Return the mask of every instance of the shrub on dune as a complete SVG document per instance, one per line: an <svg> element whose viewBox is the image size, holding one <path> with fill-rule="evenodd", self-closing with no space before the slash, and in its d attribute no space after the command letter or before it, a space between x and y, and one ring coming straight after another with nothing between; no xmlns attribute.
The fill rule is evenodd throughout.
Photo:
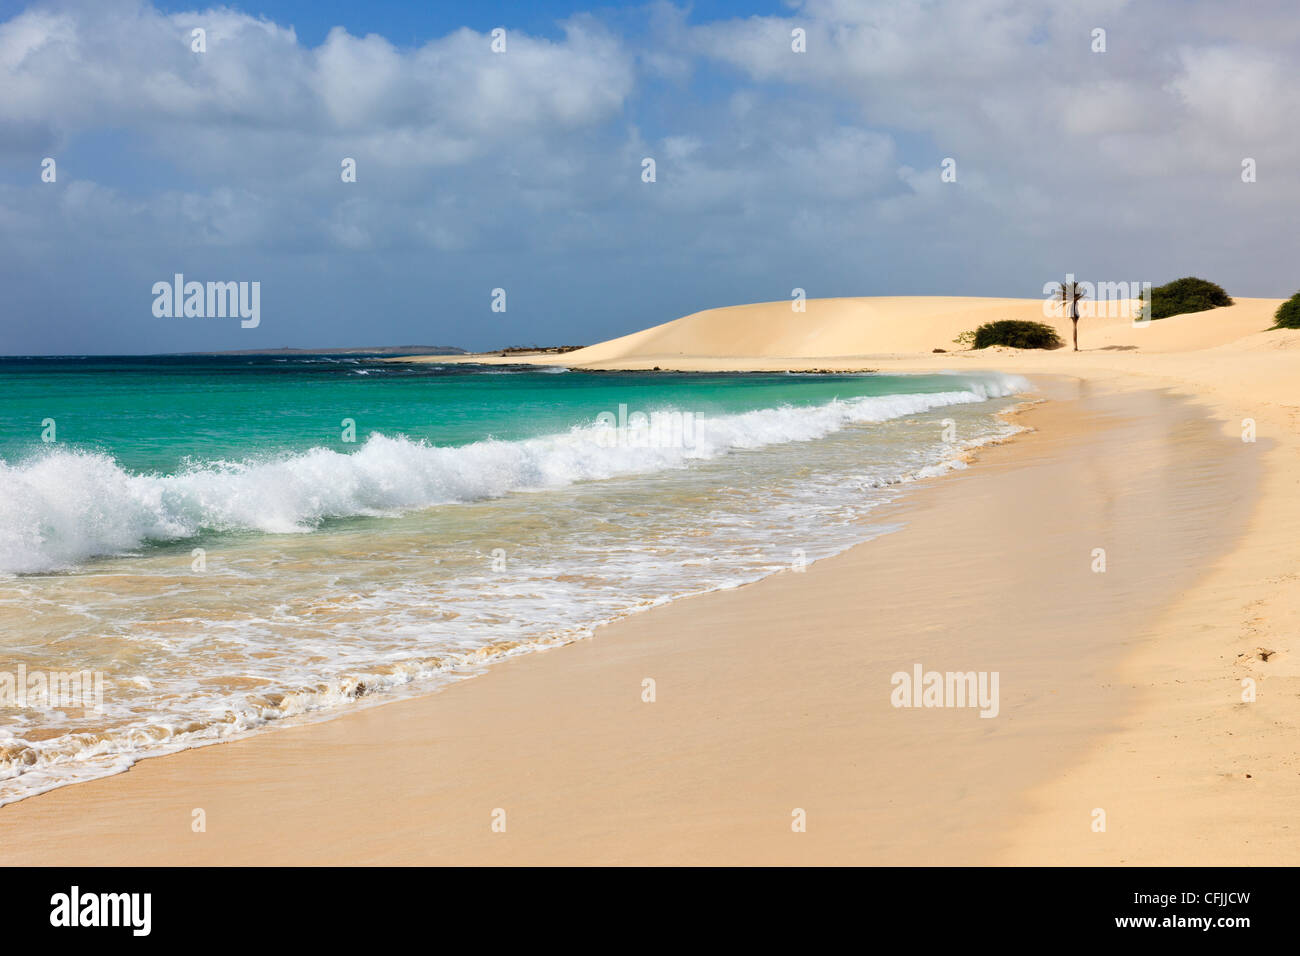
<svg viewBox="0 0 1300 956"><path fill-rule="evenodd" d="M1300 292L1298 292L1283 303L1277 310L1275 314L1275 328L1300 329Z"/></svg>
<svg viewBox="0 0 1300 956"><path fill-rule="evenodd" d="M1217 307L1233 305L1233 301L1223 288L1213 282L1195 277L1184 277L1151 290L1151 318L1156 319L1170 317L1174 315L1204 311Z"/></svg>
<svg viewBox="0 0 1300 956"><path fill-rule="evenodd" d="M975 331L973 348L980 349L998 345L1024 349L1054 349L1062 347L1063 343L1054 328L1042 323L1020 320L1001 320L982 325Z"/></svg>

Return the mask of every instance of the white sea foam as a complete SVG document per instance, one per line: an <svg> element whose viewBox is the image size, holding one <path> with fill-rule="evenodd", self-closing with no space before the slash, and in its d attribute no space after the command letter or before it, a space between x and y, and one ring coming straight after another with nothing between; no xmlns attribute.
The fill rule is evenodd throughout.
<svg viewBox="0 0 1300 956"><path fill-rule="evenodd" d="M810 407L788 406L696 419L692 444L680 446L640 447L618 443L612 448L599 423L578 426L565 433L514 441L483 441L449 448L375 432L351 454L318 447L294 456L204 463L170 475L129 473L107 454L57 448L15 464L0 463L0 573L30 573L70 567L97 556L130 552L149 542L180 541L207 532L301 533L311 531L327 518L386 514L502 496L515 491L559 488L574 483L683 467L691 461L784 443L817 440L854 424L880 422L945 406L980 402L1026 390L1029 384L1017 375L964 376L961 388L939 392L861 397Z"/></svg>

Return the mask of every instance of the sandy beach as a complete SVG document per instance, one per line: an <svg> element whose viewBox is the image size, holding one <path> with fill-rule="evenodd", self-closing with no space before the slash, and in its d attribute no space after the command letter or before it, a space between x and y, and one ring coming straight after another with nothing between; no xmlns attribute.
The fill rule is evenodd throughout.
<svg viewBox="0 0 1300 956"><path fill-rule="evenodd" d="M1039 299L814 299L796 316L787 301L713 310L562 356L571 368L718 370L992 370L1029 375L1041 400L1016 415L1030 431L979 452L969 469L917 484L889 509L896 531L798 572L675 602L600 628L592 639L494 664L486 674L433 694L139 763L127 773L60 789L0 808L0 864L612 863L617 864L1294 864L1300 856L1292 817L1300 801L1300 764L1291 745L1300 722L1294 635L1300 615L1300 499L1294 467L1300 447L1300 331L1267 331L1277 300L1239 298L1234 306L1133 326L1129 319L1084 318L1080 352L959 351L952 338L990 318L1042 318ZM892 707L891 675L918 666L1000 674L998 716L984 720L973 710ZM508 362L556 363L555 356L509 357ZM205 813L205 832L191 828L196 809Z"/></svg>

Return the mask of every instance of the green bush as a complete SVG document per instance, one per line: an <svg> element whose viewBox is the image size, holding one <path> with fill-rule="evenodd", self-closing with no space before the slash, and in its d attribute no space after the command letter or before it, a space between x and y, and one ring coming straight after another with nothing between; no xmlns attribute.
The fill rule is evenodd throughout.
<svg viewBox="0 0 1300 956"><path fill-rule="evenodd" d="M1300 292L1298 292L1280 306L1275 314L1276 323L1274 328L1281 328L1300 329Z"/></svg>
<svg viewBox="0 0 1300 956"><path fill-rule="evenodd" d="M1221 287L1214 283L1195 277L1184 277L1151 290L1151 318L1158 319L1188 313L1204 311L1217 307L1233 305L1233 301Z"/></svg>
<svg viewBox="0 0 1300 956"><path fill-rule="evenodd" d="M1061 347L1063 343L1054 328L1042 323L1019 320L1001 320L982 325L975 331L973 348L978 349L999 345L1025 349L1053 349Z"/></svg>

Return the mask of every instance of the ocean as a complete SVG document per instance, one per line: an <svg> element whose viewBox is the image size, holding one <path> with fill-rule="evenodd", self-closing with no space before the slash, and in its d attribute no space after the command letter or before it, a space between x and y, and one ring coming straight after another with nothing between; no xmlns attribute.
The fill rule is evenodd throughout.
<svg viewBox="0 0 1300 956"><path fill-rule="evenodd" d="M394 362L373 357L295 356L0 358L0 803L125 769L142 757L230 739L288 721L317 719L473 676L495 660L584 638L599 624L682 597L791 572L896 528L875 514L915 482L962 466L971 449L1017 430L1000 416L1030 386L1020 377L990 373L883 375L620 373Z"/></svg>

